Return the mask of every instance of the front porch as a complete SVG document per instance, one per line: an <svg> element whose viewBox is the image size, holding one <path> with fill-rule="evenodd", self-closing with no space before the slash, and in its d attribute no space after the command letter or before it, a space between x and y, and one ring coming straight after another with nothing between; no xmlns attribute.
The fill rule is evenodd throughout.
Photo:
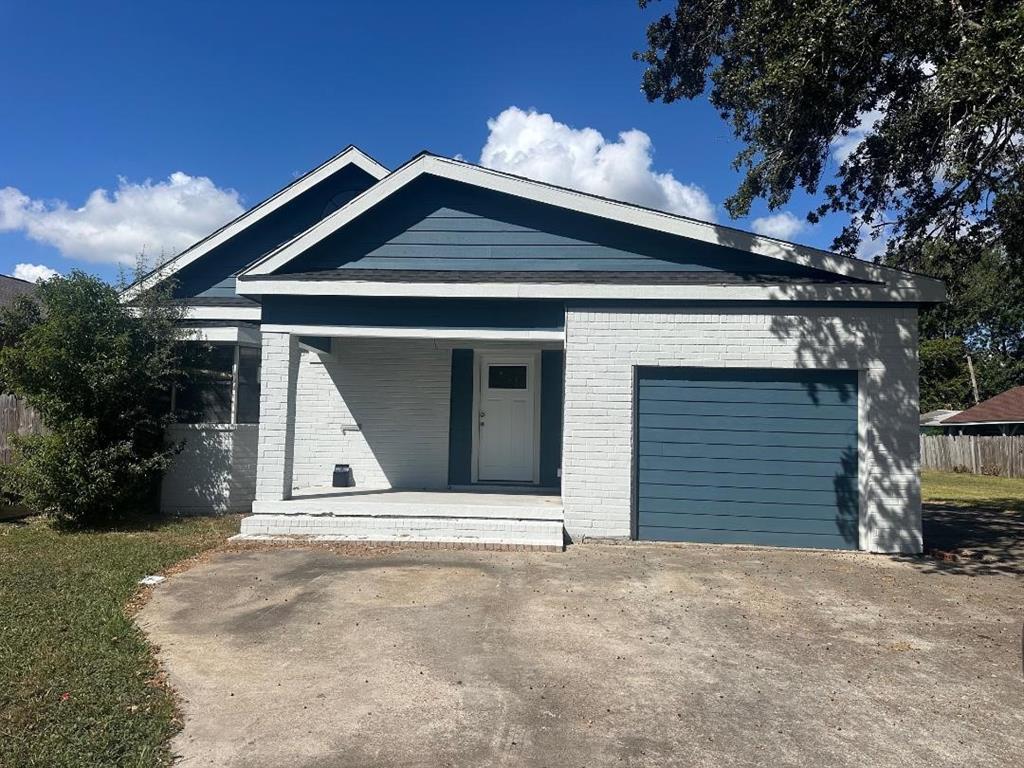
<svg viewBox="0 0 1024 768"><path fill-rule="evenodd" d="M265 325L256 501L241 530L244 536L301 535L360 541L446 542L562 548L564 533L560 485L563 391L563 345L554 332L538 339L536 331L501 331L501 338L471 330L425 330L327 327L269 330ZM334 465L349 464L355 487L330 487Z"/></svg>
<svg viewBox="0 0 1024 768"><path fill-rule="evenodd" d="M560 550L563 545L563 507L557 489L518 490L505 489L489 490L484 488L467 491L339 488L325 486L299 489L287 500L255 501L252 516L243 519L241 530L243 539L270 536L309 536L327 540L430 543L439 542L498 545Z"/></svg>

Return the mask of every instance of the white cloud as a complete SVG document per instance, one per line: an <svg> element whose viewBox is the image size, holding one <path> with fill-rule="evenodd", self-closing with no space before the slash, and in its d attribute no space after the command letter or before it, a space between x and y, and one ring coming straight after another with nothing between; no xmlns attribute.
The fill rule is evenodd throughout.
<svg viewBox="0 0 1024 768"><path fill-rule="evenodd" d="M20 231L33 240L56 247L65 257L87 261L133 265L142 254L150 258L173 255L242 213L239 195L235 190L218 188L209 178L174 172L165 181L133 183L121 177L115 190L96 189L80 208L71 207L67 202L34 200L13 187L0 188L0 231Z"/></svg>
<svg viewBox="0 0 1024 768"><path fill-rule="evenodd" d="M832 142L831 147L833 158L840 164L856 151L868 133L872 131L877 123L881 120L885 113L883 109L874 109L861 114L858 124L851 129L844 135L837 138Z"/></svg>
<svg viewBox="0 0 1024 768"><path fill-rule="evenodd" d="M14 266L13 277L33 283L59 276L59 272L42 264L19 263Z"/></svg>
<svg viewBox="0 0 1024 768"><path fill-rule="evenodd" d="M757 234L789 241L797 234L806 228L807 222L787 211L756 218L751 223L752 228Z"/></svg>
<svg viewBox="0 0 1024 768"><path fill-rule="evenodd" d="M509 107L488 122L489 135L480 157L480 163L487 167L594 194L709 221L715 219L715 209L707 195L699 186L680 182L670 172L660 173L652 169L652 144L648 134L636 129L620 133L617 141L609 141L597 130L590 128L577 129L556 121L551 115Z"/></svg>

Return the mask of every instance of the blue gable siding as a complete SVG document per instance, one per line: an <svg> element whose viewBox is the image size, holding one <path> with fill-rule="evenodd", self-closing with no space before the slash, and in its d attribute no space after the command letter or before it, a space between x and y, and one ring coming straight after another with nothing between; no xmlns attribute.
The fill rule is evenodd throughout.
<svg viewBox="0 0 1024 768"><path fill-rule="evenodd" d="M228 240L176 274L175 296L179 298L202 297L232 297L236 295L234 274L262 255L308 228L328 214L376 182L374 178L354 165L348 165L304 193Z"/></svg>
<svg viewBox="0 0 1024 768"><path fill-rule="evenodd" d="M334 269L549 271L700 271L796 276L824 274L818 271L723 245L714 245L578 213L457 182L425 176L414 181L280 270L289 273Z"/></svg>
<svg viewBox="0 0 1024 768"><path fill-rule="evenodd" d="M384 298L266 295L262 303L262 321L269 324L321 325L457 329L466 328L544 330L560 330L564 328L564 302L554 300Z"/></svg>

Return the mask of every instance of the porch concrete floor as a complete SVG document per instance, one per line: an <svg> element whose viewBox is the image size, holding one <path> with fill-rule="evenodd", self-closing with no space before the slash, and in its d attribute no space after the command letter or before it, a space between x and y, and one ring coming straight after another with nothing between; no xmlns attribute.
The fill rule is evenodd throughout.
<svg viewBox="0 0 1024 768"><path fill-rule="evenodd" d="M1020 766L1024 760L1024 700L1021 685L1021 578L923 558L896 558L850 553L691 545L579 545L562 554L395 550L347 545L336 547L251 548L222 554L160 584L139 617L183 699L184 730L172 745L185 766L312 768L414 766L892 766Z"/></svg>

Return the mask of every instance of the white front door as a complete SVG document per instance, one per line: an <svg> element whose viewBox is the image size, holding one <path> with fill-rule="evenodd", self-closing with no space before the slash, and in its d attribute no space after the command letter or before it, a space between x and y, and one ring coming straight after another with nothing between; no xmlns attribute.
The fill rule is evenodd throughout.
<svg viewBox="0 0 1024 768"><path fill-rule="evenodd" d="M536 399L535 394L535 358L531 356L485 355L480 358L478 431L478 480L485 481L530 482L534 480Z"/></svg>

